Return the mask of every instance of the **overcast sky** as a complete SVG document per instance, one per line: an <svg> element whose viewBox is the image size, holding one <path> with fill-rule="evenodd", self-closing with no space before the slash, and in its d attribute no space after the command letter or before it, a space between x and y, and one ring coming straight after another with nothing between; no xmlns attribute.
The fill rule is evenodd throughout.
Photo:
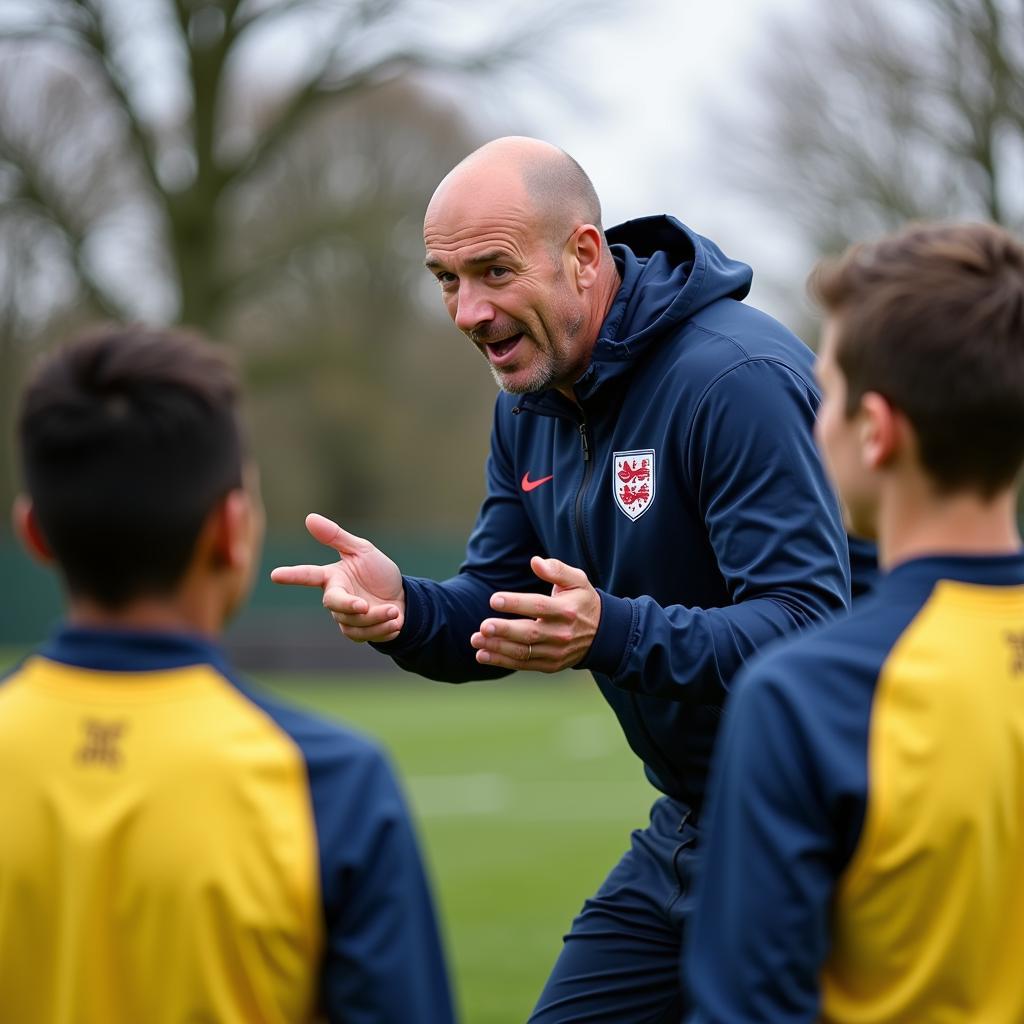
<svg viewBox="0 0 1024 1024"><path fill-rule="evenodd" d="M814 0L637 0L623 5L629 13L573 31L567 41L564 60L586 84L593 108L573 110L573 104L545 101L528 104L540 134L571 152L590 173L602 198L607 224L654 212L670 212L723 246L728 253L752 262L755 272L754 301L779 314L780 300L763 286L767 274L758 267L787 261L800 282L805 272L778 211L759 210L755 200L730 192L720 169L708 160L707 132L714 130L713 108L741 104L750 94L750 64L766 58L767 26L773 19L799 17Z"/></svg>
<svg viewBox="0 0 1024 1024"><path fill-rule="evenodd" d="M711 109L740 106L751 93L751 64L766 59L768 23L820 10L820 0L598 0L580 0L580 13L556 33L535 64L557 67L560 91L529 60L510 75L472 85L451 83L449 87L465 115L477 121L486 137L524 130L563 146L590 172L603 202L606 225L649 213L670 212L720 244L729 254L753 263L755 274L753 301L779 316L790 304L764 286L768 277L801 279L807 270L786 231L783 211L764 210L755 200L729 189L721 169L709 157L708 133L715 131ZM396 33L472 50L495 44L518 23L532 24L556 8L541 0L509 8L463 0L409 0L399 9L422 12L383 30L377 43L395 45ZM145 111L157 117L170 116L183 101L184 80L165 71L175 59L164 36L145 30L132 34L133 45L122 53ZM311 50L323 36L309 18L277 21L249 51L248 68L258 67L260 80L286 82L308 74ZM106 8L121 25L143 27L167 13L164 0L106 0ZM0 22L31 15L37 0L0 0ZM600 13L601 3L610 3L616 14Z"/></svg>
<svg viewBox="0 0 1024 1024"><path fill-rule="evenodd" d="M752 262L755 272L754 301L778 315L790 304L765 288L758 266L774 267L774 276L802 281L806 271L777 210L774 217L748 197L728 191L721 169L709 159L708 133L714 130L713 108L741 107L751 94L751 64L769 59L767 26L772 22L821 12L819 0L578 0L578 12L539 46L536 58L516 63L508 74L472 81L457 78L440 85L487 137L523 130L564 147L590 172L603 202L606 225L655 212L672 212L698 231L714 238L730 254ZM405 18L387 28L379 41L394 45L401 36L478 53L557 10L549 0L531 0L512 7L481 4L468 0L405 0ZM302 75L307 58L300 21L291 40L277 28L267 42L279 75Z"/></svg>

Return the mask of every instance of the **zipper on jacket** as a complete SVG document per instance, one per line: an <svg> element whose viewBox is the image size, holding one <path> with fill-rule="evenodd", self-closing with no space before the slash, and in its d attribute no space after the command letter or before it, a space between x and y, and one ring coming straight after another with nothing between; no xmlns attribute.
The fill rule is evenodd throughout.
<svg viewBox="0 0 1024 1024"><path fill-rule="evenodd" d="M596 572L596 566L588 545L583 527L583 500L589 484L593 469L588 424L581 408L580 418L578 422L584 465L584 477L577 495L575 510L576 526L588 578L592 586L596 587L600 585ZM677 776L672 763L655 739L643 715L638 696L635 692L630 692L630 702L634 713L635 721L647 742L649 748L660 762L660 766L652 766L664 783L677 784L680 790L684 788Z"/></svg>
<svg viewBox="0 0 1024 1024"><path fill-rule="evenodd" d="M575 508L575 524L578 537L588 579L593 587L599 586L595 562L589 548L584 531L583 516L583 501L588 488L593 469L588 426L585 416L581 408L578 424L584 464L584 472L582 481L576 497Z"/></svg>
<svg viewBox="0 0 1024 1024"><path fill-rule="evenodd" d="M587 543L583 527L583 500L587 491L593 470L593 463L588 425L584 412L580 406L579 418L575 419L579 433L584 466L584 475L576 498L574 514L575 525L583 558L583 568L591 585L595 587L601 586L596 571L596 565ZM637 693L630 692L629 697L635 721L659 763L653 766L646 758L642 759L658 776L664 782L670 780L674 783L679 782L671 762L654 738L644 718ZM565 413L517 406L512 412L528 411L565 418L571 418ZM682 791L684 787L680 785L678 790Z"/></svg>

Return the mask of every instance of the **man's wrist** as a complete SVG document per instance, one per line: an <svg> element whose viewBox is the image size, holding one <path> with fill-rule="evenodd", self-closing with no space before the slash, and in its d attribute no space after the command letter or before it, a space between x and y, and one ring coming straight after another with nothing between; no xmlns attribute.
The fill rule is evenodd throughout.
<svg viewBox="0 0 1024 1024"><path fill-rule="evenodd" d="M575 667L613 676L619 672L625 657L636 614L634 604L631 600L614 596L601 590L597 590L601 605L601 613L596 634L589 651Z"/></svg>
<svg viewBox="0 0 1024 1024"><path fill-rule="evenodd" d="M402 626L397 636L387 641L371 641L372 646L390 655L402 653L416 646L423 628L422 601L419 597L415 579L402 576L402 597L394 602L402 612Z"/></svg>

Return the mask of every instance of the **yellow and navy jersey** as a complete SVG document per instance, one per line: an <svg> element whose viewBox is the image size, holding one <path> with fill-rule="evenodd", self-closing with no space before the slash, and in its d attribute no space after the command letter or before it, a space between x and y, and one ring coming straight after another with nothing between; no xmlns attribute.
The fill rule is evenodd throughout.
<svg viewBox="0 0 1024 1024"><path fill-rule="evenodd" d="M454 1017L433 905L407 810L385 756L368 739L262 696L234 677L218 647L187 635L66 629L4 679L0 692L0 1021L21 1024L284 1024L325 1020L350 1024L448 1024Z"/></svg>
<svg viewBox="0 0 1024 1024"><path fill-rule="evenodd" d="M847 618L771 650L743 674L727 711L721 747L716 754L711 801L687 954L687 974L695 1005L694 1021L861 1024L909 1024L919 1022L1017 1024L1024 1020L1024 556L923 558L900 565Z"/></svg>

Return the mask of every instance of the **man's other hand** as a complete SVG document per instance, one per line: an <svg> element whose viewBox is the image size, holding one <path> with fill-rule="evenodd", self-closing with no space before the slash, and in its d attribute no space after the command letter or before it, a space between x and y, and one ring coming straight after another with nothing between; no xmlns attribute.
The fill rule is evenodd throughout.
<svg viewBox="0 0 1024 1024"><path fill-rule="evenodd" d="M489 603L494 610L525 617L516 619L492 618L484 620L469 642L477 650L476 659L480 663L499 667L552 673L578 664L589 651L597 631L601 613L601 598L582 570L565 564L556 559L535 557L531 558L531 568L538 578L552 585L551 596L503 592L493 594Z"/></svg>

